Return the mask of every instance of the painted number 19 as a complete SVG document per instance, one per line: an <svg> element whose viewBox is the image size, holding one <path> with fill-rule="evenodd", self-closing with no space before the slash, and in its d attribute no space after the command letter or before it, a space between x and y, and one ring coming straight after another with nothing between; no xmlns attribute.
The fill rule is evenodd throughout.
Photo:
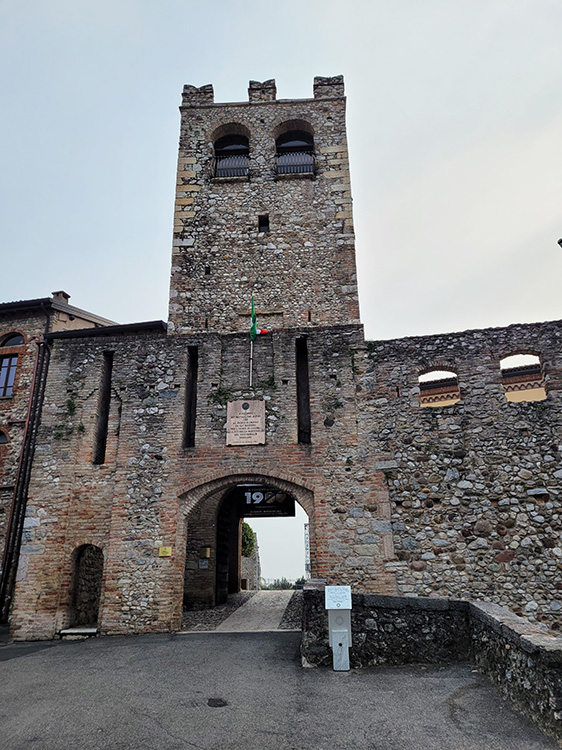
<svg viewBox="0 0 562 750"><path fill-rule="evenodd" d="M264 493L259 491L252 492L248 491L245 494L246 500L246 504L258 504L264 501Z"/></svg>

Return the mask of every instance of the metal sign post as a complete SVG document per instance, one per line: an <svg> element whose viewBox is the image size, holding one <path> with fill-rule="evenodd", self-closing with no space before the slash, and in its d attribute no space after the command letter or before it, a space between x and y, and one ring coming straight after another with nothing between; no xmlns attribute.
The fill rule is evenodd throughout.
<svg viewBox="0 0 562 750"><path fill-rule="evenodd" d="M352 645L351 620L350 612L352 607L350 586L325 586L325 607L328 612L329 644L333 652L333 671L346 671L350 670L349 649Z"/></svg>

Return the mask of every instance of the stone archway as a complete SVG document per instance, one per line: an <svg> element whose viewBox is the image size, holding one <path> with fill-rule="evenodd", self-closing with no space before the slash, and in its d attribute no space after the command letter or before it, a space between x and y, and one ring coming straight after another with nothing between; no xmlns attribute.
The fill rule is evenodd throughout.
<svg viewBox="0 0 562 750"><path fill-rule="evenodd" d="M229 499L238 485L265 485L286 494L302 507L309 517L311 561L313 574L316 569L314 507L314 499L312 490L289 479L262 474L252 473L231 475L219 477L189 490L180 497L180 506L186 522L186 558L184 578L183 605L189 608L211 607L226 600L228 593L233 593L240 581L239 571L241 518Z"/></svg>

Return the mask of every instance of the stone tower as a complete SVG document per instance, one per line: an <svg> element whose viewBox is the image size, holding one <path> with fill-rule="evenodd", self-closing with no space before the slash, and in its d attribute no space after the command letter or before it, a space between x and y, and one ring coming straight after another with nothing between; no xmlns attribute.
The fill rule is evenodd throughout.
<svg viewBox="0 0 562 750"><path fill-rule="evenodd" d="M276 100L276 81L250 82L248 103L214 103L213 86L185 86L183 91L169 308L169 330L181 333L248 331L252 294L260 326L274 329L359 323L351 192L346 137L343 76L314 79L314 99Z"/></svg>

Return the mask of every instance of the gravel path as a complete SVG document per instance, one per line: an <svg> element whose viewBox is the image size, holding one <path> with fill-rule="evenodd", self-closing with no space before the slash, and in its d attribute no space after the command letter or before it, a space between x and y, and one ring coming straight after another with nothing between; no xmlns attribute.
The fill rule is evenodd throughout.
<svg viewBox="0 0 562 750"><path fill-rule="evenodd" d="M252 590L229 595L226 603L209 609L184 611L182 619L182 631L212 631L236 610L254 596L256 592Z"/></svg>
<svg viewBox="0 0 562 750"><path fill-rule="evenodd" d="M182 621L182 631L213 631L240 607L251 599L258 592L252 590L229 595L227 603L209 609L184 611ZM278 626L280 630L300 630L302 626L303 592L299 590L294 592Z"/></svg>

